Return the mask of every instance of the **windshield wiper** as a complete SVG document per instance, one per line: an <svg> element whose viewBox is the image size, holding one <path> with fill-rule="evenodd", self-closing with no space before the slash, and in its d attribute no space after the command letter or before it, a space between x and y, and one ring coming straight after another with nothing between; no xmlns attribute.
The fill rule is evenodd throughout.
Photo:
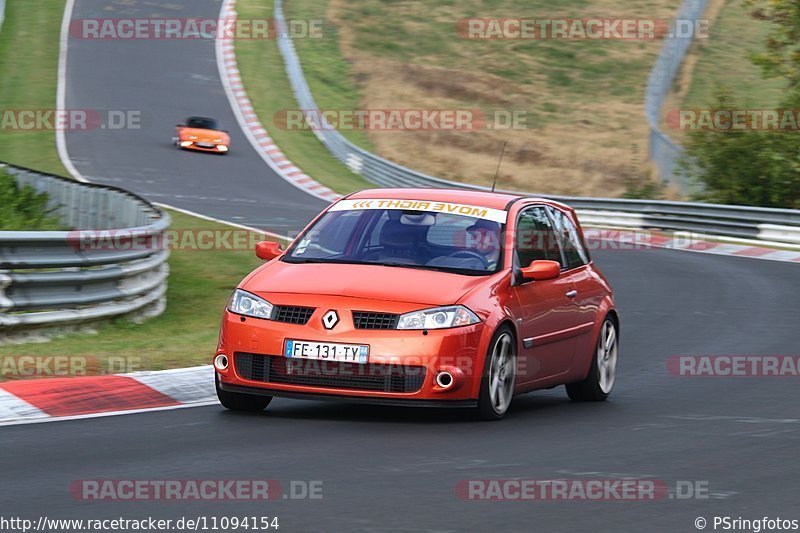
<svg viewBox="0 0 800 533"><path fill-rule="evenodd" d="M486 271L471 269L464 269L453 267L442 267L390 261L383 262L318 258L294 258L288 257L283 259L285 262L293 264L342 264L365 265L381 266L422 270L426 270L467 275L484 275L490 273Z"/></svg>
<svg viewBox="0 0 800 533"><path fill-rule="evenodd" d="M283 260L286 262L294 264L301 264L305 263L314 264L324 264L328 263L343 264L362 264L361 262L348 260L337 259L315 258L296 258L288 257Z"/></svg>
<svg viewBox="0 0 800 533"><path fill-rule="evenodd" d="M377 263L370 263L373 264L384 266L406 268L414 269L429 270L441 272L453 273L461 269L456 269L445 267L441 267L425 265L414 264L398 262L381 262Z"/></svg>

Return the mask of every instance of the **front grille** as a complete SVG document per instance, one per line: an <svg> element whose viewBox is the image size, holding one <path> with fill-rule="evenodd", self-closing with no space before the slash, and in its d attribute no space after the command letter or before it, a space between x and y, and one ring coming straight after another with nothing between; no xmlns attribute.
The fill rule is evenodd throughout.
<svg viewBox="0 0 800 533"><path fill-rule="evenodd" d="M399 315L395 314L374 312L354 311L353 314L353 320L356 329L396 329L399 319Z"/></svg>
<svg viewBox="0 0 800 533"><path fill-rule="evenodd" d="M303 325L307 324L316 308L293 306L275 306L272 320L280 322Z"/></svg>
<svg viewBox="0 0 800 533"><path fill-rule="evenodd" d="M370 363L362 364L299 359L244 353L235 353L234 358L236 372L244 379L259 382L381 392L398 393L410 393L419 391L424 383L426 372L426 367L377 364Z"/></svg>

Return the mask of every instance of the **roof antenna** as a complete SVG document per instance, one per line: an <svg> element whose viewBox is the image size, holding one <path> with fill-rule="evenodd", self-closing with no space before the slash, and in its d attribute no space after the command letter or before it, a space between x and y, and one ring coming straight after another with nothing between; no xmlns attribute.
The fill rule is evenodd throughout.
<svg viewBox="0 0 800 533"><path fill-rule="evenodd" d="M508 141L504 141L502 147L500 156L497 167L492 186L491 191L491 192L495 192L496 185L499 173L500 168L506 147Z"/></svg>

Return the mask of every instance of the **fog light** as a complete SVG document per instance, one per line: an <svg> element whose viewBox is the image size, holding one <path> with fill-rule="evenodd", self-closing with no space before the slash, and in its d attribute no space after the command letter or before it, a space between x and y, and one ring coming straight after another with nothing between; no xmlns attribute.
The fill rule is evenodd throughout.
<svg viewBox="0 0 800 533"><path fill-rule="evenodd" d="M453 375L446 371L440 371L436 376L435 380L437 385L443 389L449 389L453 385L454 381Z"/></svg>
<svg viewBox="0 0 800 533"><path fill-rule="evenodd" d="M220 354L215 357L214 362L214 366L217 370L222 371L227 370L229 362L227 356L223 354Z"/></svg>
<svg viewBox="0 0 800 533"><path fill-rule="evenodd" d="M217 148L220 152L226 152L228 151L228 147L224 145L218 145Z"/></svg>
<svg viewBox="0 0 800 533"><path fill-rule="evenodd" d="M188 147L192 145L194 143L191 141L182 141L180 144L181 147Z"/></svg>

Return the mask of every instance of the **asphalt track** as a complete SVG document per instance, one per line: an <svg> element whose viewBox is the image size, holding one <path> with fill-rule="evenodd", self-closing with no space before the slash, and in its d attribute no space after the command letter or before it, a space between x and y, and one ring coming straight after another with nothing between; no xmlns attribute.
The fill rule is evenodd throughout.
<svg viewBox="0 0 800 533"><path fill-rule="evenodd" d="M800 417L796 378L694 378L670 376L665 369L665 359L674 354L797 354L800 288L797 265L749 259L660 250L595 253L598 262L614 284L623 320L621 361L613 399L601 404L573 404L561 388L517 397L506 420L494 423L474 422L466 412L275 400L263 415L232 414L216 406L86 420L0 428L3 462L0 498L7 515L83 518L278 515L282 531L553 531L693 531L695 518L718 515L798 518L797 495L800 490ZM264 479L278 479L285 487L290 480L322 480L323 500L265 502L84 502L73 500L66 491L71 481L83 479ZM711 499L597 502L515 502L461 501L453 492L459 480L496 478L571 479L605 479L631 476L666 481L670 486L679 480L708 482Z"/></svg>
<svg viewBox="0 0 800 533"><path fill-rule="evenodd" d="M800 518L796 500L800 489L800 411L795 378L693 378L669 376L664 364L671 355L737 354L784 355L799 354L800 270L793 264L667 250L596 252L594 256L615 287L623 322L618 380L612 399L603 404L573 404L561 388L518 397L504 422L475 423L466 412L275 400L263 415L235 414L215 406L113 417L0 428L2 515L32 518L118 518L278 515L282 531L446 532L453 531L695 531L696 517ZM248 212L247 223L273 224L272 211L251 203L255 183L262 183L265 199L280 190L309 213L320 205L283 185L247 147L243 135L237 131L216 75L212 47L202 43L78 42L70 51L69 107L113 105L150 109L159 126L149 132L68 135L69 150L87 177L133 189L153 199L219 216ZM710 499L598 502L479 502L459 500L453 491L459 480L509 478L609 479L621 477L708 482ZM84 502L69 497L70 482L83 479L262 479L323 481L322 500L259 502ZM163 144L175 116L190 114L199 106L229 124L239 155L225 159L178 152ZM219 3L191 0L181 16L214 16ZM75 16L94 16L107 2L78 0ZM288 228L298 212L285 208L274 220ZM210 201L216 194L239 202ZM127 136L127 146L116 142L118 134Z"/></svg>
<svg viewBox="0 0 800 533"><path fill-rule="evenodd" d="M141 127L114 129L71 130L66 133L66 146L75 168L89 181L122 187L154 201L282 234L302 226L322 209L324 202L298 189L275 174L254 150L239 127L226 97L217 67L214 40L197 39L179 40L106 40L80 39L74 34L70 36L66 76L66 108L104 111L130 111L141 116ZM72 20L100 18L182 18L219 19L220 2L209 0L159 1L118 0L76 0ZM231 152L226 156L177 150L170 142L175 125L193 114L218 118L223 127L231 132Z"/></svg>

